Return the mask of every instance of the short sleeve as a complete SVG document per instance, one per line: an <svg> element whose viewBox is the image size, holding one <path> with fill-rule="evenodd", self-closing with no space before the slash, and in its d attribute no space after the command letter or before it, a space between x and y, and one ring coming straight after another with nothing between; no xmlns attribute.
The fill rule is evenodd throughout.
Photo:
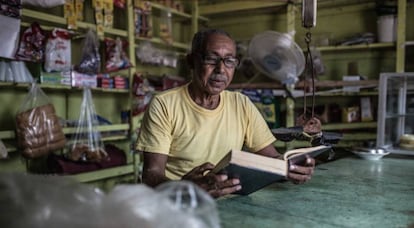
<svg viewBox="0 0 414 228"><path fill-rule="evenodd" d="M253 152L256 152L273 143L276 139L268 126L262 115L256 107L250 100L251 99L246 98L245 104L246 110L246 115L248 119L245 138L245 145L243 145Z"/></svg>
<svg viewBox="0 0 414 228"><path fill-rule="evenodd" d="M167 109L163 102L159 98L155 96L152 100L148 108L145 113L141 124L141 128L137 139L136 146L136 150L150 152L165 154L169 153L172 138L171 135L171 124L169 120L169 114Z"/></svg>

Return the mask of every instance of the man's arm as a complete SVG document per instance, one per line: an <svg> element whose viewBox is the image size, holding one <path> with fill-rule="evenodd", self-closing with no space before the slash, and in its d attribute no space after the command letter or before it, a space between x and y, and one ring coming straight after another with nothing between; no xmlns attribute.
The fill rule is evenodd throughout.
<svg viewBox="0 0 414 228"><path fill-rule="evenodd" d="M185 175L184 175L182 179L191 181L208 192L212 197L218 197L229 194L241 189L240 183L238 179L228 179L227 175L223 175L205 174L206 171L210 171L214 168L213 164L207 162L195 168ZM154 187L165 182L170 181L170 179L165 176L165 169L168 156L166 155L147 152L143 152L144 161L144 165L143 169L142 178L143 183L149 186Z"/></svg>
<svg viewBox="0 0 414 228"><path fill-rule="evenodd" d="M268 157L277 158L282 158L282 155L279 153L278 152L275 147L271 144L269 144L269 145L262 149L258 151L257 152L257 153Z"/></svg>
<svg viewBox="0 0 414 228"><path fill-rule="evenodd" d="M149 186L154 187L160 184L170 180L170 179L165 176L165 169L167 161L168 156L166 155L155 153L143 152L143 160L144 158L143 167L142 180L144 184L146 184Z"/></svg>

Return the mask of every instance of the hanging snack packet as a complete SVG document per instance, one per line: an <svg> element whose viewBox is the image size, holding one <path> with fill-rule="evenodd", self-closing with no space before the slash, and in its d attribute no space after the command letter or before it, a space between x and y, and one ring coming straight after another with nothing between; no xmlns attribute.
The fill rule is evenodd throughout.
<svg viewBox="0 0 414 228"><path fill-rule="evenodd" d="M128 46L128 42L121 40L118 36L115 40L110 38L105 38L106 52L106 54L107 60L105 64L105 68L106 72L112 72L124 69L130 68L132 64L130 62L126 54L125 50Z"/></svg>
<svg viewBox="0 0 414 228"><path fill-rule="evenodd" d="M22 155L27 158L35 158L43 156L55 150L65 147L66 139L61 126L53 105L43 91L33 82L30 90L19 110L16 116L16 134L19 148L22 152Z"/></svg>
<svg viewBox="0 0 414 228"><path fill-rule="evenodd" d="M80 109L80 115L78 120L76 133L71 141L68 154L67 155L68 158L75 161L81 161L98 162L104 159L108 159L108 155L105 150L103 142L101 139L101 135L97 128L98 122L97 117L94 106L91 93L90 88L84 86L83 92L83 96L82 103Z"/></svg>
<svg viewBox="0 0 414 228"><path fill-rule="evenodd" d="M25 30L22 35L20 40L19 47L15 56L17 60L25 61L38 62L43 61L44 56L44 52L46 40L46 34L37 22L33 22L30 27Z"/></svg>
<svg viewBox="0 0 414 228"><path fill-rule="evenodd" d="M69 71L71 68L71 46L70 35L68 31L60 28L55 28L49 35L46 46L45 61L44 67L46 72L59 71Z"/></svg>
<svg viewBox="0 0 414 228"><path fill-rule="evenodd" d="M75 68L78 72L88 74L95 74L99 73L101 64L101 58L99 52L99 42L97 34L92 30L90 29L87 33L83 44L82 55L81 60L78 66Z"/></svg>

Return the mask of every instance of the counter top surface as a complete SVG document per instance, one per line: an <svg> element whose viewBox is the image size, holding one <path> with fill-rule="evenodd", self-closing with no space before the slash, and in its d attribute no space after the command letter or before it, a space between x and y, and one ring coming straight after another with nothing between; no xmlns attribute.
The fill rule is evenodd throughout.
<svg viewBox="0 0 414 228"><path fill-rule="evenodd" d="M247 196L240 196L234 195L222 198L217 201L222 227L301 227L414 227L414 156L402 156L388 155L381 160L375 161L364 160L354 156L347 157L318 165L312 178L309 182L301 185L296 185L290 182L276 183Z"/></svg>

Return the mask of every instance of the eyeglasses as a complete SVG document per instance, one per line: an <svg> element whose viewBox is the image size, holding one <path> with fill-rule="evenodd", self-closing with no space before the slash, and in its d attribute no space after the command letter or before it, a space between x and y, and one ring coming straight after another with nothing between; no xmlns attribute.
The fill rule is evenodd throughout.
<svg viewBox="0 0 414 228"><path fill-rule="evenodd" d="M231 56L221 57L213 55L207 55L203 57L203 60L204 64L217 66L215 65L217 65L222 61L227 68L234 68L238 66L239 62L239 60L235 57Z"/></svg>

